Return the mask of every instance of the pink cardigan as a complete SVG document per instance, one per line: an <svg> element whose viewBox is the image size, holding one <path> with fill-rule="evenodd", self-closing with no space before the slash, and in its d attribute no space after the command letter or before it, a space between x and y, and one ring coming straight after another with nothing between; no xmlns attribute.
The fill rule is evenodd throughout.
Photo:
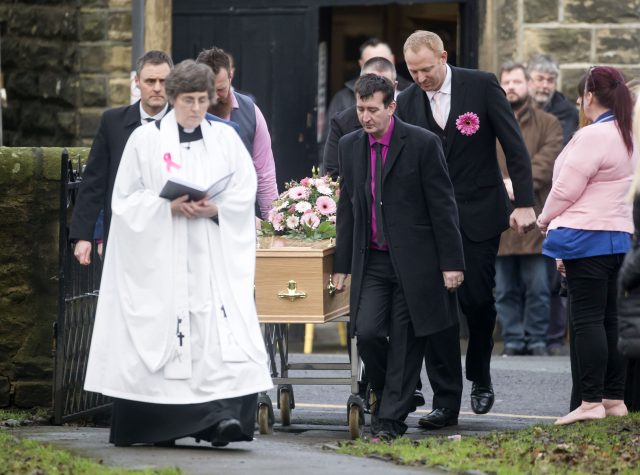
<svg viewBox="0 0 640 475"><path fill-rule="evenodd" d="M548 230L564 227L585 230L625 231L633 234L632 207L627 196L638 159L637 149L630 157L614 120L590 125L579 130L557 158L554 166L552 188L539 219L544 224L548 224Z"/></svg>

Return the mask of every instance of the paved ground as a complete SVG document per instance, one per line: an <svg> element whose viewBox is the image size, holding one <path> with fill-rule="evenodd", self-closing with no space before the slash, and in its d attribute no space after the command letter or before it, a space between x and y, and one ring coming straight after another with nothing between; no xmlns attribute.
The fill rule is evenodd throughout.
<svg viewBox="0 0 640 475"><path fill-rule="evenodd" d="M280 474L284 472L293 474L364 473L370 475L404 473L428 473L423 469L400 467L376 460L355 458L335 454L332 449L338 441L345 441L349 439L346 423L346 403L350 393L347 386L294 386L296 406L292 413L292 426L283 429L277 421L272 435L256 435L255 442L234 444L228 448L216 449L185 439L178 441L180 448L168 449L150 447L114 448L107 443L109 429L68 427L35 427L15 429L17 435L41 440L102 461L108 465L134 467L178 466L187 474ZM491 413L483 416L474 415L469 408L469 385L465 385L459 426L435 432L424 432L417 427L417 420L430 409L424 407L410 416L408 436L415 439L437 435L461 434L462 436L506 429L519 429L535 423L550 423L558 416L568 411L570 382L569 360L565 357L505 357L495 356L492 365L496 402ZM290 361L346 361L346 357L338 354L321 354L310 356L293 354ZM432 395L424 391L429 404ZM280 415L276 409L276 422ZM304 376L310 373L297 373Z"/></svg>

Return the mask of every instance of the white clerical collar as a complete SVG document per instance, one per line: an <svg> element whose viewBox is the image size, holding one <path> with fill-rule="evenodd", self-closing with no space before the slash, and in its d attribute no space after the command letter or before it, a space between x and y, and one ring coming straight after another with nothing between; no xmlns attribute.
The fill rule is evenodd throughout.
<svg viewBox="0 0 640 475"><path fill-rule="evenodd" d="M153 116L150 115L143 109L141 101L139 105L141 119L141 123L144 124L151 121L147 121L146 119L149 119L158 120L164 117L168 110L168 103L164 105L166 106L162 109L162 111L157 114Z"/></svg>
<svg viewBox="0 0 640 475"><path fill-rule="evenodd" d="M425 91L430 101L432 100L436 92L440 92L446 94L451 94L451 77L452 75L450 67L447 62L446 64L445 62L446 70L445 78L442 85L439 90L435 91Z"/></svg>

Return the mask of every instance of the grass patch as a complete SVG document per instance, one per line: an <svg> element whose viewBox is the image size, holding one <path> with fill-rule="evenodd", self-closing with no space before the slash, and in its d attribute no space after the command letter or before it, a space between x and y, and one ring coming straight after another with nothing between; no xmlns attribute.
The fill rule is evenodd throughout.
<svg viewBox="0 0 640 475"><path fill-rule="evenodd" d="M20 410L0 409L0 426L5 425L19 425L42 424L47 424L51 419L51 413L49 409L39 408L35 408L30 410ZM7 421L11 421L11 423L6 424Z"/></svg>
<svg viewBox="0 0 640 475"><path fill-rule="evenodd" d="M63 450L59 450L32 440L21 440L11 434L9 430L0 430L0 474L22 474L39 475L60 474L89 475L121 475L137 474L144 475L178 475L182 472L177 468L134 470L123 468L113 468L104 466L92 460L73 455Z"/></svg>
<svg viewBox="0 0 640 475"><path fill-rule="evenodd" d="M464 436L457 441L442 437L427 435L421 440L412 440L404 437L390 443L373 444L365 440L342 443L337 452L345 454L375 458L394 462L398 464L439 468L457 472L472 470L501 475L526 474L637 474L640 461L640 414L636 413L623 418L611 417L602 420L565 426L537 425L521 431L494 432L485 436Z"/></svg>

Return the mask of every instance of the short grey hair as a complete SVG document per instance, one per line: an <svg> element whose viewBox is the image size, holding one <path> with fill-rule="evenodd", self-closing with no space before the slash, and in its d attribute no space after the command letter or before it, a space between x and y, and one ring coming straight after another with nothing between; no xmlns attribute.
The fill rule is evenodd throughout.
<svg viewBox="0 0 640 475"><path fill-rule="evenodd" d="M529 60L527 69L530 76L534 72L538 72L552 75L556 78L559 74L560 70L558 63L554 60L552 56L547 54L539 54L534 56Z"/></svg>
<svg viewBox="0 0 640 475"><path fill-rule="evenodd" d="M165 90L168 97L171 101L175 101L179 94L197 92L207 92L210 101L214 96L214 77L213 72L210 67L204 64L199 64L192 60L188 59L181 62L175 67L167 77L165 81Z"/></svg>

